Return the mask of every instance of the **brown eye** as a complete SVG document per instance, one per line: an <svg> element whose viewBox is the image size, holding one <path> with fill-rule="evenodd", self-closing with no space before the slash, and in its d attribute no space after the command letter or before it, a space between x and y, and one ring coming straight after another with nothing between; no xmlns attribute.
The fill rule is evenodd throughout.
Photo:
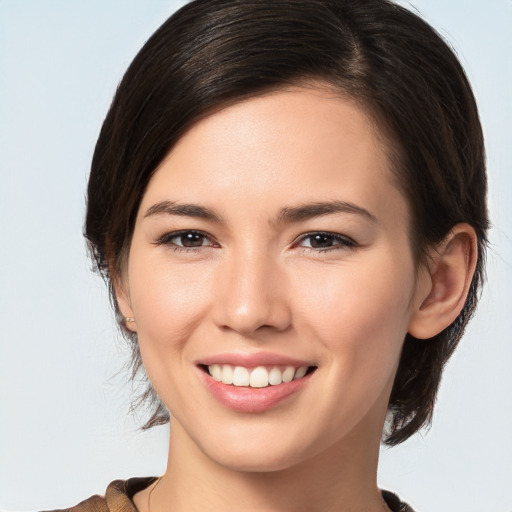
<svg viewBox="0 0 512 512"><path fill-rule="evenodd" d="M206 236L200 233L194 232L185 232L187 233L182 233L174 237L173 240L175 244L185 247L199 247L204 245L207 240Z"/></svg>
<svg viewBox="0 0 512 512"><path fill-rule="evenodd" d="M313 248L324 248L331 247L336 244L336 240L334 236L326 234L317 234L310 237L310 246Z"/></svg>
<svg viewBox="0 0 512 512"><path fill-rule="evenodd" d="M351 248L356 246L356 243L350 239L339 234L319 232L317 233L311 233L303 236L299 241L297 245L301 247L320 250L335 249Z"/></svg>
<svg viewBox="0 0 512 512"><path fill-rule="evenodd" d="M190 249L213 246L215 245L209 236L201 232L188 230L188 231L171 232L164 235L157 241L157 245L165 245L173 247L177 250L182 249Z"/></svg>

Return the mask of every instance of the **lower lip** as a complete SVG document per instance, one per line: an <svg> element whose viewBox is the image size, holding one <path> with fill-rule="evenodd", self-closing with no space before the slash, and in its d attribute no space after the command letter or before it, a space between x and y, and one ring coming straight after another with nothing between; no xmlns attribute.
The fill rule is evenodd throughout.
<svg viewBox="0 0 512 512"><path fill-rule="evenodd" d="M311 374L291 382L263 388L239 387L222 383L213 379L210 375L203 371L199 370L202 375L203 380L207 388L215 398L219 402L230 409L238 412L253 413L263 412L276 406L302 389L309 380Z"/></svg>

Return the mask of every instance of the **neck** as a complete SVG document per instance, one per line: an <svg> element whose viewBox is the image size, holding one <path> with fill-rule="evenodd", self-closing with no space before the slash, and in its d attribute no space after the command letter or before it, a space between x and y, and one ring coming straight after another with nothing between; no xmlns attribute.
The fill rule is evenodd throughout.
<svg viewBox="0 0 512 512"><path fill-rule="evenodd" d="M380 432L367 432L359 428L328 450L292 466L274 471L242 471L221 465L204 454L188 435L177 421L173 420L167 470L151 497L151 512L170 510L174 512L200 512L222 510L227 512L243 510L254 512L296 512L309 511L326 512L347 510L354 511L379 511L386 510L376 483L376 479Z"/></svg>

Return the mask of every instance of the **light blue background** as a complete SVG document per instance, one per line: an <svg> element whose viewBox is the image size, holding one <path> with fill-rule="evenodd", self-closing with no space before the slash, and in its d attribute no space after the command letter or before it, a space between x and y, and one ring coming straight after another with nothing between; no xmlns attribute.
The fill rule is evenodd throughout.
<svg viewBox="0 0 512 512"><path fill-rule="evenodd" d="M129 354L115 330L104 284L91 273L81 235L87 174L96 138L119 79L138 49L164 19L185 2L134 0L113 1L0 0L0 495L0 510L52 509L69 506L94 493L101 493L112 479L163 473L167 454L167 426L143 434L136 432L137 419L127 415L131 388L121 367ZM508 0L413 0L413 5L452 43L472 81L479 105L487 143L492 223L487 286L477 315L446 371L431 432L381 454L380 485L397 491L421 512L512 512L512 60L512 2Z"/></svg>

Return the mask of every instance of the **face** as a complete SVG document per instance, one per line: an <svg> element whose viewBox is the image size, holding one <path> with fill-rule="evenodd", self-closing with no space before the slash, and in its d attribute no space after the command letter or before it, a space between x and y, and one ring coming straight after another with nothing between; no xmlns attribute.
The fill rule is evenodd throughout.
<svg viewBox="0 0 512 512"><path fill-rule="evenodd" d="M152 177L138 212L123 288L118 295L123 313L136 319L129 327L137 331L144 365L152 384L171 413L172 432L214 462L236 469L267 470L286 468L323 453L346 449L347 443L368 442L367 435L379 436L401 348L416 305L415 270L408 239L409 217L407 202L395 184L383 145L370 118L352 103L321 90L296 89L271 93L230 106L201 120L182 137Z"/></svg>

